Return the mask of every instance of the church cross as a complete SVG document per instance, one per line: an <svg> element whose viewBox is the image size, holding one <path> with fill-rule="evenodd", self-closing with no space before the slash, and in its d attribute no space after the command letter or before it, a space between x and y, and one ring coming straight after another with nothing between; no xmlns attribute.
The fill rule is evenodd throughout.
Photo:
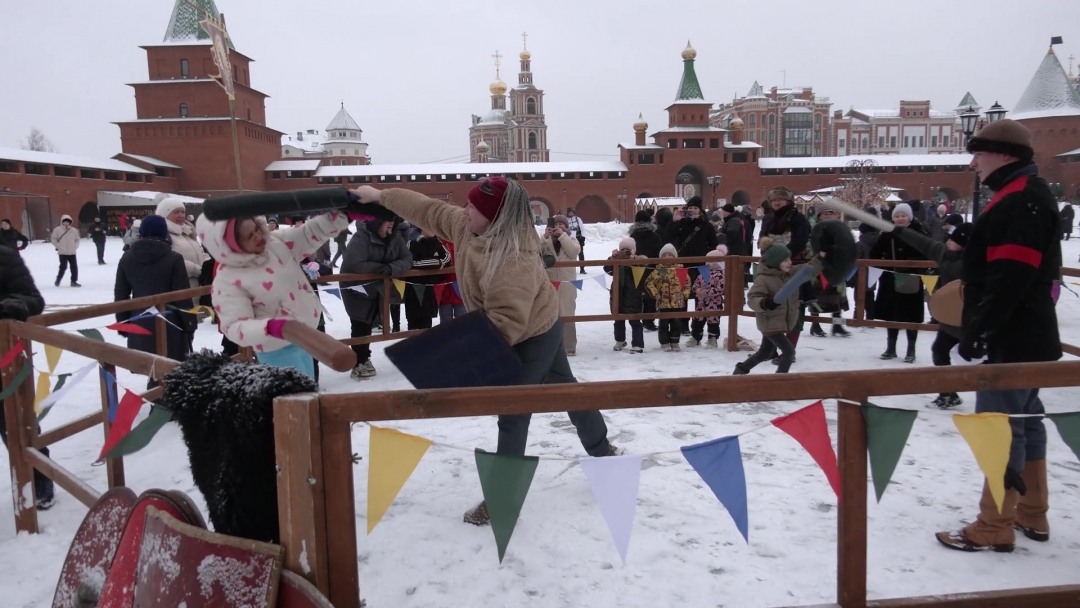
<svg viewBox="0 0 1080 608"><path fill-rule="evenodd" d="M496 69L496 76L498 80L500 77L500 72L501 60L502 56L497 49L495 53L492 57L493 57Z"/></svg>
<svg viewBox="0 0 1080 608"><path fill-rule="evenodd" d="M528 35L526 31L522 33L523 43L523 47L526 51L527 49L527 39Z"/></svg>

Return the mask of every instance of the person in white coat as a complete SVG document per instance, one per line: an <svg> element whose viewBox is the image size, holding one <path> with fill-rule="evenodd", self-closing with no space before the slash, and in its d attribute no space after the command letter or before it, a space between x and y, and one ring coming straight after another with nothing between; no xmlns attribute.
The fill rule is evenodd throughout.
<svg viewBox="0 0 1080 608"><path fill-rule="evenodd" d="M557 262L572 262L578 259L581 247L578 241L570 232L568 217L561 215L553 215L554 227L547 229L543 238L541 248L542 255L554 257ZM560 283L558 288L560 317L573 316L576 312L576 301L577 289L572 283L576 277L574 267L553 267L546 270L549 280ZM567 356L575 356L577 340L575 322L563 322L564 346Z"/></svg>
<svg viewBox="0 0 1080 608"><path fill-rule="evenodd" d="M210 258L195 237L195 228L187 218L184 203L177 198L167 197L158 203L154 214L165 217L172 242L172 249L183 256L190 288L198 287L203 266Z"/></svg>
<svg viewBox="0 0 1080 608"><path fill-rule="evenodd" d="M71 270L71 287L82 287L78 282L78 267L76 253L81 240L79 231L73 224L71 216L63 215L61 219L61 225L55 228L50 237L50 241L56 249L59 255L59 271L54 285L58 287L69 266Z"/></svg>

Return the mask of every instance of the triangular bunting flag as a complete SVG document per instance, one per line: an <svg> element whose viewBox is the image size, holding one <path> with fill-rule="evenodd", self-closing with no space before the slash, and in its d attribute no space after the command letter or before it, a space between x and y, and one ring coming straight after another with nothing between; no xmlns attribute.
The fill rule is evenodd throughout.
<svg viewBox="0 0 1080 608"><path fill-rule="evenodd" d="M929 294L933 295L932 294L938 282L939 278L937 275L921 275L921 279Z"/></svg>
<svg viewBox="0 0 1080 608"><path fill-rule="evenodd" d="M865 401L862 405L862 412L867 428L867 436L870 465L876 497L879 503L893 474L917 416L917 411L886 408L880 407Z"/></svg>
<svg viewBox="0 0 1080 608"><path fill-rule="evenodd" d="M624 455L600 458L592 457L578 459L580 464L614 541L623 563L626 563L627 555L638 496L642 455Z"/></svg>
<svg viewBox="0 0 1080 608"><path fill-rule="evenodd" d="M28 379L34 369L29 363L25 363L18 373L12 380L9 386L6 386L0 393L0 401L1 401L12 395L21 384Z"/></svg>
<svg viewBox="0 0 1080 608"><path fill-rule="evenodd" d="M639 266L632 266L630 267L634 281L634 288L641 288L641 281L645 272L646 268Z"/></svg>
<svg viewBox="0 0 1080 608"><path fill-rule="evenodd" d="M559 288L561 284L561 281L550 281L555 290L558 292Z"/></svg>
<svg viewBox="0 0 1080 608"><path fill-rule="evenodd" d="M95 362L89 364L78 370L73 374L63 374L58 377L59 379L51 394L42 401L39 405L41 409L39 416L39 420L44 418L47 414L51 407L62 399L76 386L83 381L86 377L98 364ZM68 382L64 382L68 376L73 376L72 380Z"/></svg>
<svg viewBox="0 0 1080 608"><path fill-rule="evenodd" d="M851 279L857 275L859 266L854 266L846 279L846 281L851 281Z"/></svg>
<svg viewBox="0 0 1080 608"><path fill-rule="evenodd" d="M53 373L64 351L57 347L48 344L44 344L44 348L46 356L49 373Z"/></svg>
<svg viewBox="0 0 1080 608"><path fill-rule="evenodd" d="M493 454L477 449L474 454L483 494L496 542L501 563L529 489L539 461L538 457L502 455Z"/></svg>
<svg viewBox="0 0 1080 608"><path fill-rule="evenodd" d="M878 281L882 275L884 271L883 269L874 267L868 267L867 286L868 289L873 287Z"/></svg>
<svg viewBox="0 0 1080 608"><path fill-rule="evenodd" d="M840 498L840 481L836 455L829 435L822 402L818 401L788 415L774 419L771 423L795 439L808 452L821 468L837 496L838 502Z"/></svg>
<svg viewBox="0 0 1080 608"><path fill-rule="evenodd" d="M821 290L827 290L829 286L829 282L823 273L819 273L819 279L821 286Z"/></svg>
<svg viewBox="0 0 1080 608"><path fill-rule="evenodd" d="M1080 460L1080 412L1070 412L1072 413L1054 414L1048 414L1047 417L1053 421L1057 428L1059 433L1064 441L1077 457Z"/></svg>
<svg viewBox="0 0 1080 608"><path fill-rule="evenodd" d="M50 379L51 380L49 373L44 371L38 373L38 377L35 392L34 407L36 413L40 414L39 404L51 393Z"/></svg>
<svg viewBox="0 0 1080 608"><path fill-rule="evenodd" d="M451 284L454 291L458 299L462 299L459 285L457 281L453 281Z"/></svg>
<svg viewBox="0 0 1080 608"><path fill-rule="evenodd" d="M357 285L346 288L345 289L351 290L366 295L368 294L367 290L364 285Z"/></svg>
<svg viewBox="0 0 1080 608"><path fill-rule="evenodd" d="M579 280L570 281L579 291L583 291L583 286L584 280L579 279Z"/></svg>
<svg viewBox="0 0 1080 608"><path fill-rule="evenodd" d="M392 279L392 282L398 293L403 300L405 296L406 282L402 280L396 279Z"/></svg>
<svg viewBox="0 0 1080 608"><path fill-rule="evenodd" d="M592 276L593 280L597 281L599 285L603 288L607 289L607 285L604 274L600 274L593 277Z"/></svg>
<svg viewBox="0 0 1080 608"><path fill-rule="evenodd" d="M1000 513L1005 496L1004 477L1008 462L1012 440L1012 432L1008 415L999 413L982 413L978 414L953 414L953 421L959 432L967 442L980 468L986 477L991 494Z"/></svg>
<svg viewBox="0 0 1080 608"><path fill-rule="evenodd" d="M697 269L699 274L702 278L705 286L708 287L710 282L711 274L711 267L707 264L703 264L697 267Z"/></svg>
<svg viewBox="0 0 1080 608"><path fill-rule="evenodd" d="M99 341L104 342L104 338L98 329L84 329L82 330L77 330L78 333L87 338Z"/></svg>
<svg viewBox="0 0 1080 608"><path fill-rule="evenodd" d="M909 273L894 272L893 271L894 287L896 287L906 283L907 277L913 276Z"/></svg>
<svg viewBox="0 0 1080 608"><path fill-rule="evenodd" d="M108 419L111 424L114 420L118 406L117 395L116 378L109 372L101 368L102 377L106 384L106 388L109 401Z"/></svg>
<svg viewBox="0 0 1080 608"><path fill-rule="evenodd" d="M0 358L0 367L6 367L14 362L14 361L18 355L24 352L23 342L19 339L11 349Z"/></svg>
<svg viewBox="0 0 1080 608"><path fill-rule="evenodd" d="M688 276L688 269L680 267L675 269L678 278L681 286L684 288L687 286Z"/></svg>
<svg viewBox="0 0 1080 608"><path fill-rule="evenodd" d="M426 452L432 444L431 440L390 429L370 426L367 504L367 532L370 534L387 510Z"/></svg>
<svg viewBox="0 0 1080 608"><path fill-rule="evenodd" d="M130 323L117 323L106 326L106 329L114 330L115 331L137 335L152 336L152 332L136 324Z"/></svg>
<svg viewBox="0 0 1080 608"><path fill-rule="evenodd" d="M413 291L416 297L418 302L422 304L424 300L426 290L428 286L423 284L411 283L409 284Z"/></svg>
<svg viewBox="0 0 1080 608"><path fill-rule="evenodd" d="M322 291L329 294L334 296L341 300L342 297L340 288L324 288Z"/></svg>
<svg viewBox="0 0 1080 608"><path fill-rule="evenodd" d="M752 276L755 277L758 275L758 265L757 263L753 263L751 264Z"/></svg>
<svg viewBox="0 0 1080 608"><path fill-rule="evenodd" d="M117 408L117 412L104 445L99 455L98 462L104 460L106 454L125 436L131 432L132 425L144 402L142 398L126 389L124 396Z"/></svg>
<svg viewBox="0 0 1080 608"><path fill-rule="evenodd" d="M52 390L52 392L56 392L62 388L66 382L66 380L73 374L69 373L56 375L57 381Z"/></svg>
<svg viewBox="0 0 1080 608"><path fill-rule="evenodd" d="M443 301L445 297L445 291L448 287L448 284L444 284L440 283L432 286L434 298L437 306L442 306Z"/></svg>
<svg viewBox="0 0 1080 608"><path fill-rule="evenodd" d="M145 448L162 428L166 424L172 420L173 414L171 410L161 407L153 406L147 418L140 423L126 435L122 437L104 457L109 458L118 458L133 454Z"/></svg>
<svg viewBox="0 0 1080 608"><path fill-rule="evenodd" d="M748 512L746 484L739 439L736 435L680 448L684 457L709 487L731 516L737 528L748 543Z"/></svg>

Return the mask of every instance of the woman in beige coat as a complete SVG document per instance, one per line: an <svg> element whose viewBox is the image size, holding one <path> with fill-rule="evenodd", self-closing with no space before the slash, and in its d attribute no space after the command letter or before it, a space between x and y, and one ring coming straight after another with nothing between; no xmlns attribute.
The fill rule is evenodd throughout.
<svg viewBox="0 0 1080 608"><path fill-rule="evenodd" d="M183 256L190 288L198 287L203 265L210 258L201 245L196 239L195 228L187 219L184 203L178 199L169 197L162 200L156 207L155 214L165 218L172 242L172 249Z"/></svg>
<svg viewBox="0 0 1080 608"><path fill-rule="evenodd" d="M568 217L556 214L553 218L555 226L547 229L542 240L541 253L545 256L553 256L557 262L576 261L581 250L581 244L570 234ZM554 267L546 269L547 275L550 281L560 282L558 289L560 317L573 316L576 311L576 299L577 289L571 282L576 279L575 269L571 267ZM576 356L576 323L563 323L564 344L567 356Z"/></svg>
<svg viewBox="0 0 1080 608"><path fill-rule="evenodd" d="M58 287L69 265L71 269L71 287L82 287L78 282L78 267L76 254L81 238L78 228L74 226L71 216L63 215L61 219L61 225L55 228L50 237L50 241L57 250L60 262L59 271L54 284Z"/></svg>

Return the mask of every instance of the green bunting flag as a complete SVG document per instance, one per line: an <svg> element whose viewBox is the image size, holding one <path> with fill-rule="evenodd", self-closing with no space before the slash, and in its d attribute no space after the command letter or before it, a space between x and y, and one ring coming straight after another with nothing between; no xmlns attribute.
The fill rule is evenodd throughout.
<svg viewBox="0 0 1080 608"><path fill-rule="evenodd" d="M66 382L68 378L72 376L71 372L57 375L57 381L56 385L52 388L52 392L56 393L55 392L61 389Z"/></svg>
<svg viewBox="0 0 1080 608"><path fill-rule="evenodd" d="M33 371L32 365L27 361L13 379L9 386L5 387L0 393L0 401L12 395L19 386L30 376ZM0 415L4 415L1 411Z"/></svg>
<svg viewBox="0 0 1080 608"><path fill-rule="evenodd" d="M877 500L880 501L891 479L917 416L917 411L886 408L880 407L868 402L864 402L861 409L867 428L867 438L871 472Z"/></svg>
<svg viewBox="0 0 1080 608"><path fill-rule="evenodd" d="M171 410L156 406L151 409L150 415L126 435L121 438L118 443L105 454L105 458L117 458L126 456L144 449L163 426L172 420L173 414Z"/></svg>
<svg viewBox="0 0 1080 608"><path fill-rule="evenodd" d="M475 459L484 498L498 549L500 564L502 561L539 462L538 457L498 455L475 449Z"/></svg>
<svg viewBox="0 0 1080 608"><path fill-rule="evenodd" d="M98 329L83 329L81 330L77 330L77 332L87 338L102 342L104 342L104 338Z"/></svg>
<svg viewBox="0 0 1080 608"><path fill-rule="evenodd" d="M428 286L423 284L409 283L409 285L412 289L416 297L418 302L422 304L424 300L425 293Z"/></svg>
<svg viewBox="0 0 1080 608"><path fill-rule="evenodd" d="M1046 416L1055 423L1059 433L1064 441L1080 460L1080 412L1069 412L1071 413L1049 414Z"/></svg>

